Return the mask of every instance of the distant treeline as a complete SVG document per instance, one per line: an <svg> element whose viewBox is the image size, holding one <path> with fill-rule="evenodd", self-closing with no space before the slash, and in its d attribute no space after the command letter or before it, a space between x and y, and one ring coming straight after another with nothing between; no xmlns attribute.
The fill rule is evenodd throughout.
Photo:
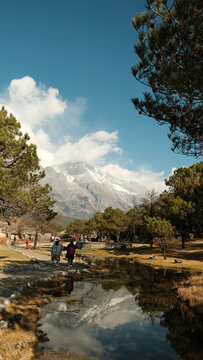
<svg viewBox="0 0 203 360"><path fill-rule="evenodd" d="M66 234L81 234L85 235L95 234L97 239L105 236L109 240L114 240L141 241L153 243L155 238L162 243L169 240L173 237L181 237L183 249L185 245L185 239L201 237L203 232L203 162L199 162L187 168L183 167L176 170L165 182L168 189L158 196L153 190L144 197L142 203L125 212L120 209L107 208L102 212L97 212L93 217L88 220L77 219L71 222L66 228Z"/></svg>

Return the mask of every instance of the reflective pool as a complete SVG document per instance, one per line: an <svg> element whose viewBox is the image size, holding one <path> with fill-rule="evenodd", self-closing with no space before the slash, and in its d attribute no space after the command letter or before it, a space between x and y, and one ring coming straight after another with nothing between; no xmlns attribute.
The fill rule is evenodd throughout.
<svg viewBox="0 0 203 360"><path fill-rule="evenodd" d="M112 264L114 271L114 276L92 280L87 282L74 282L70 280L63 284L66 294L44 307L42 311L42 316L38 330L48 335L43 342L39 343L40 347L46 350L58 349L71 350L84 353L96 359L108 360L143 359L162 360L177 359L200 360L203 356L201 340L198 336L196 319L190 319L187 315L187 308L183 308L174 298L171 293L171 280L168 272L163 273L143 268L143 274L139 265L139 271L134 272L134 276L128 271L125 276L120 263L120 270L115 272L116 265ZM172 276L179 277L178 273Z"/></svg>

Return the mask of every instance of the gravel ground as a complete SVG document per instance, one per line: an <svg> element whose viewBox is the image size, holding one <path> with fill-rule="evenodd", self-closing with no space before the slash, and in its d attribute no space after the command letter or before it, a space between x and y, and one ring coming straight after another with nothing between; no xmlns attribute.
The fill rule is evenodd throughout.
<svg viewBox="0 0 203 360"><path fill-rule="evenodd" d="M23 248L22 246L17 246L13 249L21 252L27 256L37 259L40 263L38 269L29 269L29 265L26 270L9 272L10 273L0 272L0 304L2 304L6 298L7 298L15 291L21 286L27 283L43 278L47 277L54 274L58 275L61 271L65 271L71 273L76 272L83 269L84 265L74 262L72 267L68 267L67 261L62 258L59 265L54 264L50 259L51 256L40 253L37 251Z"/></svg>

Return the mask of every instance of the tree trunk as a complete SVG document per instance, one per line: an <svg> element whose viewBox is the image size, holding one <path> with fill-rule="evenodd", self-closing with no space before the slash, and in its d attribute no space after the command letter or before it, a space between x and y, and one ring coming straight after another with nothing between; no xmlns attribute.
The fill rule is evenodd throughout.
<svg viewBox="0 0 203 360"><path fill-rule="evenodd" d="M36 249L38 240L38 230L36 230L36 232L34 240L34 244L33 248Z"/></svg>
<svg viewBox="0 0 203 360"><path fill-rule="evenodd" d="M182 249L185 249L185 234L182 234Z"/></svg>
<svg viewBox="0 0 203 360"><path fill-rule="evenodd" d="M163 247L162 252L163 252L164 260L167 259L165 248L166 247Z"/></svg>
<svg viewBox="0 0 203 360"><path fill-rule="evenodd" d="M120 233L119 231L116 235L116 239L118 243L120 239Z"/></svg>
<svg viewBox="0 0 203 360"><path fill-rule="evenodd" d="M133 223L133 240L135 237L135 223Z"/></svg>
<svg viewBox="0 0 203 360"><path fill-rule="evenodd" d="M152 248L154 243L154 239L153 236L150 235L150 248Z"/></svg>
<svg viewBox="0 0 203 360"><path fill-rule="evenodd" d="M166 250L165 245L163 239L160 239L160 245L163 255L165 261L167 258L166 254Z"/></svg>

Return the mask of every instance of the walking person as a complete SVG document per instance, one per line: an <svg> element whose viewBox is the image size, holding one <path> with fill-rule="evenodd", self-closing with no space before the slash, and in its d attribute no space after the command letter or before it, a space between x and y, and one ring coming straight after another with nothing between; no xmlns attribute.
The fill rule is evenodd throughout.
<svg viewBox="0 0 203 360"><path fill-rule="evenodd" d="M31 247L30 243L29 242L29 237L25 239L26 245L26 247L27 249Z"/></svg>
<svg viewBox="0 0 203 360"><path fill-rule="evenodd" d="M51 260L58 264L59 263L61 254L64 249L64 247L61 243L59 239L55 241L52 247L51 252Z"/></svg>
<svg viewBox="0 0 203 360"><path fill-rule="evenodd" d="M76 246L75 247L74 243L72 238L71 240L68 246L67 245L67 250L66 257L68 261L68 265L69 263L71 267L72 265L72 263L74 259L74 257Z"/></svg>
<svg viewBox="0 0 203 360"><path fill-rule="evenodd" d="M54 238L55 239L53 234L51 234L50 239L51 242L54 242Z"/></svg>

